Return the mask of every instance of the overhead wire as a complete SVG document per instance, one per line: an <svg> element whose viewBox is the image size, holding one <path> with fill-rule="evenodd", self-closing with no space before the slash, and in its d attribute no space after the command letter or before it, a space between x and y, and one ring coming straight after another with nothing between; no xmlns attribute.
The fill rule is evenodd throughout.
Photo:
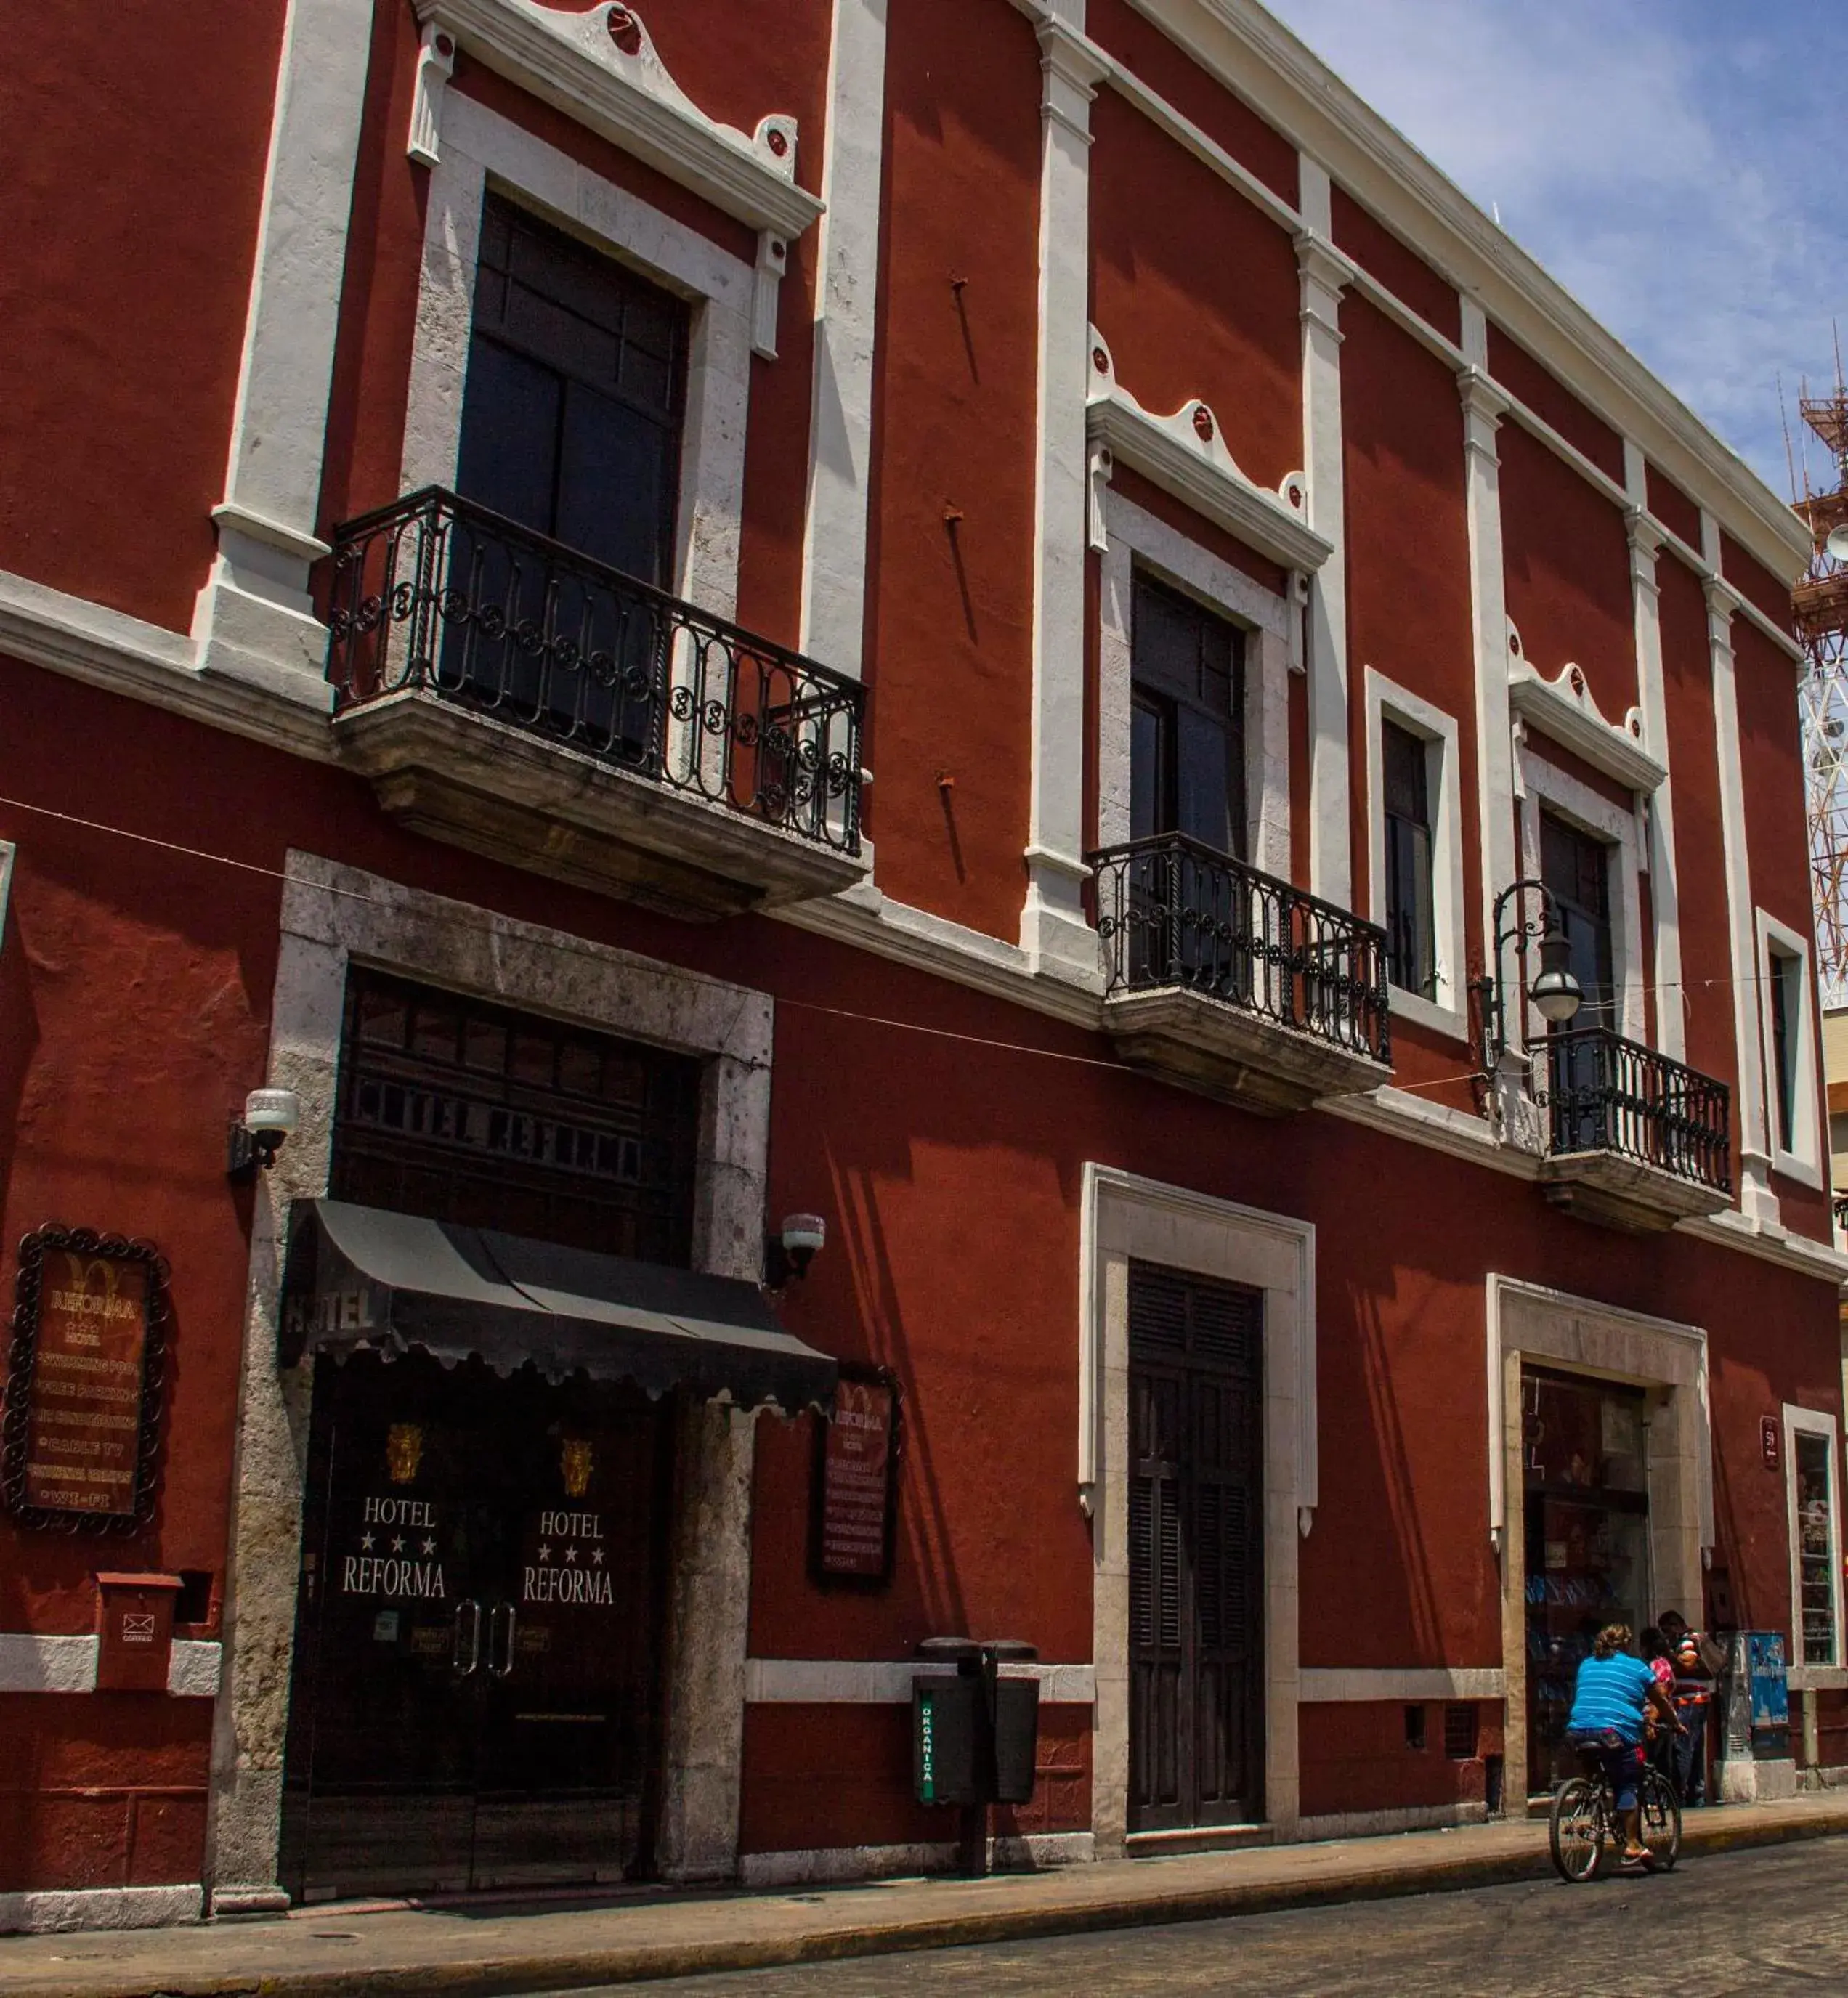
<svg viewBox="0 0 1848 1998"><path fill-rule="evenodd" d="M276 868L12 797L0 796L0 806L210 864L400 914L406 912L389 898ZM1130 1065L1118 1059L1085 1055L778 994L772 996L774 1004L992 1050L1122 1073L1133 1073ZM572 950L596 962L624 948L551 931L554 948ZM480 930L478 919L469 914L452 914L422 903L414 914L418 923L445 922L472 932ZM1396 1082L1393 1086L1406 1093L1429 1091L1481 1080L1479 1072L1473 1071L1415 1082ZM1762 983L1763 977L1664 981L1654 988L1663 990ZM703 987L715 983L714 976L663 961L657 965L660 973ZM1580 1010L1615 1013L1616 1002L1590 1001Z"/></svg>

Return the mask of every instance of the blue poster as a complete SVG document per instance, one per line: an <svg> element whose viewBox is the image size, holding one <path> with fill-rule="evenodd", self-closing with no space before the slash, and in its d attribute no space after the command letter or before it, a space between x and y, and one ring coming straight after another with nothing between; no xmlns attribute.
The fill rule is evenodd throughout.
<svg viewBox="0 0 1848 1998"><path fill-rule="evenodd" d="M1751 1698L1751 1724L1753 1730L1785 1728L1789 1723L1785 1640L1781 1633L1753 1632L1746 1633Z"/></svg>

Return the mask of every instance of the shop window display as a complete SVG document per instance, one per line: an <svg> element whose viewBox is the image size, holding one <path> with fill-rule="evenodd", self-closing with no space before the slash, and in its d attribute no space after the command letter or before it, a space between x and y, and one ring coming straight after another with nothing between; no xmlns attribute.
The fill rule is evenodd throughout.
<svg viewBox="0 0 1848 1998"><path fill-rule="evenodd" d="M1642 1391L1609 1383L1524 1369L1522 1392L1529 1788L1545 1790L1569 1772L1563 1739L1577 1668L1600 1627L1614 1620L1641 1629L1649 1595L1646 1405Z"/></svg>

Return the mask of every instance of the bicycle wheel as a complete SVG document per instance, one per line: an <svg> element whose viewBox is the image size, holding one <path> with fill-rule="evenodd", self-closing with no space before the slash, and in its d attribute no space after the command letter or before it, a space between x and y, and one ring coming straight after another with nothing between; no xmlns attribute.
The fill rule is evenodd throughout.
<svg viewBox="0 0 1848 1998"><path fill-rule="evenodd" d="M1659 1870L1671 1871L1677 1859L1681 1834L1681 1806L1672 1786L1659 1770L1652 1767L1644 1772L1639 1790L1641 1837Z"/></svg>
<svg viewBox="0 0 1848 1998"><path fill-rule="evenodd" d="M1570 1884L1591 1880L1599 1872L1604 1856L1604 1815L1599 1785L1580 1777L1563 1782L1555 1792L1549 1818L1549 1840L1552 1860L1562 1879Z"/></svg>

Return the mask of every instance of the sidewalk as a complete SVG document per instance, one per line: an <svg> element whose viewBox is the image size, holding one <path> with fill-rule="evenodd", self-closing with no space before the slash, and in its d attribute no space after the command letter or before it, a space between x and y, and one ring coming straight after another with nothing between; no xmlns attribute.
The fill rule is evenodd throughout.
<svg viewBox="0 0 1848 1998"><path fill-rule="evenodd" d="M477 1998L1162 1923L1475 1886L1544 1875L1549 1869L1544 1823L1524 1822L1223 1854L1107 1862L976 1882L907 1880L803 1893L650 1893L613 1902L358 1910L324 1905L272 1922L128 1932L0 1938L0 1998L362 1998L362 1994ZM1684 1861L1728 1849L1848 1833L1848 1792L1831 1792L1779 1803L1691 1813L1685 1824Z"/></svg>

